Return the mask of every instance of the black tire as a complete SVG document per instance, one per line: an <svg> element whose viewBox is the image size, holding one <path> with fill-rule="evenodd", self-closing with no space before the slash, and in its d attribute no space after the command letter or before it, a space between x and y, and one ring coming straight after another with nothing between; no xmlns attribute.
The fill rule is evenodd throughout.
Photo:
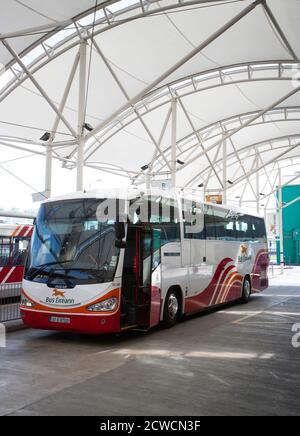
<svg viewBox="0 0 300 436"><path fill-rule="evenodd" d="M241 302L244 304L248 303L251 295L251 282L249 278L247 276L244 281L243 286Z"/></svg>
<svg viewBox="0 0 300 436"><path fill-rule="evenodd" d="M170 289L167 294L165 301L163 319L162 323L163 327L168 328L172 327L175 325L179 318L180 312L180 302L178 294L179 293L174 290Z"/></svg>

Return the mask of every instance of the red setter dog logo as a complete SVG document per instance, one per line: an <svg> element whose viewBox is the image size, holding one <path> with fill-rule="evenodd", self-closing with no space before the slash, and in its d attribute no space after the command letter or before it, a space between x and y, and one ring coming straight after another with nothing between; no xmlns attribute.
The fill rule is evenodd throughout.
<svg viewBox="0 0 300 436"><path fill-rule="evenodd" d="M65 298L65 293L64 291L60 291L56 289L53 291L53 297L60 297Z"/></svg>
<svg viewBox="0 0 300 436"><path fill-rule="evenodd" d="M249 255L248 254L248 246L246 245L241 245L241 254L245 256Z"/></svg>

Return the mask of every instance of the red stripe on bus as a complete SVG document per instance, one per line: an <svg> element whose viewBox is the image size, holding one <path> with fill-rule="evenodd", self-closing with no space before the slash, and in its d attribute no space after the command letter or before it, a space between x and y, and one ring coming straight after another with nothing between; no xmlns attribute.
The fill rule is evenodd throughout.
<svg viewBox="0 0 300 436"><path fill-rule="evenodd" d="M211 281L207 287L203 291L192 297L188 297L185 301L185 312L188 313L195 312L207 307L209 307L212 296L214 293L218 284L218 281L224 269L228 263L234 261L230 258L225 258L219 264Z"/></svg>
<svg viewBox="0 0 300 436"><path fill-rule="evenodd" d="M236 268L235 265L231 265L226 269L222 275L221 280L220 279L218 290L215 295L212 302L212 305L216 304L219 298L220 294L222 294L224 290L224 288L225 280L229 272Z"/></svg>

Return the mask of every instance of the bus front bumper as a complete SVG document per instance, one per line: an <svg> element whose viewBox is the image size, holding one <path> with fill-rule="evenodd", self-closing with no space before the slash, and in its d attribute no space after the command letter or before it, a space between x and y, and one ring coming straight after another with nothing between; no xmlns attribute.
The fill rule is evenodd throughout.
<svg viewBox="0 0 300 436"><path fill-rule="evenodd" d="M60 313L46 313L21 308L21 314L24 324L29 327L36 329L51 330L69 332L88 334L94 335L108 333L116 333L120 332L120 316L119 312L111 315L79 315L70 314L64 315Z"/></svg>

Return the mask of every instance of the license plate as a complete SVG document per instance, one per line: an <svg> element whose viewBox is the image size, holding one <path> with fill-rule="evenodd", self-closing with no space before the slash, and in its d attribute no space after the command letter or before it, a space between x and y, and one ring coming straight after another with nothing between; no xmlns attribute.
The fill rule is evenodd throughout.
<svg viewBox="0 0 300 436"><path fill-rule="evenodd" d="M56 317L50 317L50 322L55 323L66 324L70 324L70 318Z"/></svg>

